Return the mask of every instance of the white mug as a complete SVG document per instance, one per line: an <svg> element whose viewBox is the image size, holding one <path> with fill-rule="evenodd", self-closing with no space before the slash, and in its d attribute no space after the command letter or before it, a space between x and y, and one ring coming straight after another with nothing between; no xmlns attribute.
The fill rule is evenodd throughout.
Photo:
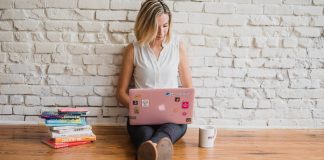
<svg viewBox="0 0 324 160"><path fill-rule="evenodd" d="M209 126L201 126L199 129L199 146L202 147L206 148L211 147L215 146L214 145L215 140L217 135L217 131L216 127L208 125Z"/></svg>

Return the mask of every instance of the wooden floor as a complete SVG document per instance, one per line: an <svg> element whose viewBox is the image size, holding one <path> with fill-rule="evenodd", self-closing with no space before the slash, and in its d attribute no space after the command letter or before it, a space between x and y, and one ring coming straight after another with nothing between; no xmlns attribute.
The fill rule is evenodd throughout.
<svg viewBox="0 0 324 160"><path fill-rule="evenodd" d="M275 159L294 160L298 159L309 160L324 160L324 130L239 130L219 129L215 147L208 149L198 147L198 129L190 128L185 136L175 144L174 149L175 151L174 160L199 160L197 159L205 160L238 160L245 159L250 160L259 159L266 160ZM94 127L94 131L97 136L97 141L93 143L69 148L53 149L41 143L40 139L48 134L46 126L0 126L0 160L15 160L19 159L28 160L40 159L75 160L81 159L90 160L119 160L128 159L135 160L135 150L132 146L128 137L125 127Z"/></svg>

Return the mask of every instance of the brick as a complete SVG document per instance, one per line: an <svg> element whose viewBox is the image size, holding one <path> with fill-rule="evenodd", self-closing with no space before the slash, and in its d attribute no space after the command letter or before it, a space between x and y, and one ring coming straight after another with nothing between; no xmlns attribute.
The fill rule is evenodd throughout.
<svg viewBox="0 0 324 160"><path fill-rule="evenodd" d="M308 50L308 56L311 58L324 58L324 54L322 53L324 53L324 49L320 49L310 48Z"/></svg>
<svg viewBox="0 0 324 160"><path fill-rule="evenodd" d="M1 31L0 32L0 42L10 42L14 40L13 37L13 32Z"/></svg>
<svg viewBox="0 0 324 160"><path fill-rule="evenodd" d="M268 100L259 100L258 103L258 108L263 108L270 109L271 107L271 102Z"/></svg>
<svg viewBox="0 0 324 160"><path fill-rule="evenodd" d="M192 76L195 77L216 77L214 76L218 75L218 67L196 67L192 69Z"/></svg>
<svg viewBox="0 0 324 160"><path fill-rule="evenodd" d="M66 66L65 65L55 64L51 64L48 68L47 73L50 74L60 74L64 73Z"/></svg>
<svg viewBox="0 0 324 160"><path fill-rule="evenodd" d="M322 69L312 69L310 75L311 79L324 79L324 70Z"/></svg>
<svg viewBox="0 0 324 160"><path fill-rule="evenodd" d="M324 98L324 90L322 89L314 89L310 90L304 89L281 89L277 90L277 95L282 98L317 98L321 99Z"/></svg>
<svg viewBox="0 0 324 160"><path fill-rule="evenodd" d="M290 87L291 88L320 88L320 80L316 80L302 79L293 79L295 80L291 80Z"/></svg>
<svg viewBox="0 0 324 160"><path fill-rule="evenodd" d="M303 37L320 37L321 35L321 30L320 28L310 27L295 27L294 29L298 36Z"/></svg>
<svg viewBox="0 0 324 160"><path fill-rule="evenodd" d="M24 82L24 77L23 75L15 74L7 74L5 75L0 75L0 83L3 84L23 84Z"/></svg>
<svg viewBox="0 0 324 160"><path fill-rule="evenodd" d="M212 78L205 78L203 81L204 87L230 87L232 82L232 79L226 78L216 78L218 79Z"/></svg>
<svg viewBox="0 0 324 160"><path fill-rule="evenodd" d="M15 32L14 34L16 40L17 38L17 41L22 42L27 42L32 41L32 37L31 33L27 32Z"/></svg>
<svg viewBox="0 0 324 160"><path fill-rule="evenodd" d="M12 65L7 65L6 68L6 70L13 74L18 73L27 74L25 75L35 74L36 72L36 67L31 65L25 64L10 64Z"/></svg>
<svg viewBox="0 0 324 160"><path fill-rule="evenodd" d="M47 0L46 3L46 7L49 8L75 8L77 4L77 0L68 0L70 1L62 0Z"/></svg>
<svg viewBox="0 0 324 160"><path fill-rule="evenodd" d="M298 42L297 38L286 38L284 39L283 40L283 47L288 48L293 48L297 47L298 43Z"/></svg>
<svg viewBox="0 0 324 160"><path fill-rule="evenodd" d="M64 91L70 96L86 96L93 95L94 93L93 91L93 87L89 86L66 86L65 88L64 86Z"/></svg>
<svg viewBox="0 0 324 160"><path fill-rule="evenodd" d="M79 21L80 31L87 32L102 32L104 30L104 26L105 26L103 22L80 22Z"/></svg>
<svg viewBox="0 0 324 160"><path fill-rule="evenodd" d="M78 31L78 27L77 22L73 21L46 21L45 24L45 29L48 31L61 31L59 32L68 31Z"/></svg>
<svg viewBox="0 0 324 160"><path fill-rule="evenodd" d="M219 76L222 77L238 78L242 78L245 77L245 76L247 72L247 70L246 69L242 69L226 68L220 68L219 71Z"/></svg>
<svg viewBox="0 0 324 160"><path fill-rule="evenodd" d="M185 18L189 17L189 23L204 24L216 24L217 22L218 17L213 14L199 13L191 13L188 15L183 13L182 16L185 16L182 18ZM181 19L186 22L187 22L187 19Z"/></svg>
<svg viewBox="0 0 324 160"><path fill-rule="evenodd" d="M234 61L230 58L205 58L205 64L209 66L216 66L227 67L231 67L233 62Z"/></svg>
<svg viewBox="0 0 324 160"><path fill-rule="evenodd" d="M40 97L36 96L26 96L25 99L25 104L28 106L36 106L41 104L41 102Z"/></svg>
<svg viewBox="0 0 324 160"><path fill-rule="evenodd" d="M258 100L254 99L244 99L243 102L243 108L247 109L256 108L257 108L258 102Z"/></svg>
<svg viewBox="0 0 324 160"><path fill-rule="evenodd" d="M51 9L46 9L46 13L49 19L60 20L90 20L94 19L94 15L95 11L88 10L84 10L66 9L57 9L49 8Z"/></svg>
<svg viewBox="0 0 324 160"><path fill-rule="evenodd" d="M212 100L210 99L198 99L197 102L198 106L201 107L205 108L213 106L212 105Z"/></svg>
<svg viewBox="0 0 324 160"><path fill-rule="evenodd" d="M0 113L1 115L6 114L7 115L8 113L8 115L12 114L13 110L12 112L12 106L10 105L0 105Z"/></svg>
<svg viewBox="0 0 324 160"><path fill-rule="evenodd" d="M287 81L271 80L263 80L261 86L261 88L267 88L265 89L274 88L287 88L289 84L289 82Z"/></svg>
<svg viewBox="0 0 324 160"><path fill-rule="evenodd" d="M265 62L264 67L267 68L283 68L287 69L294 68L296 63L295 59L282 58L278 59L280 58L274 58L272 59L271 59Z"/></svg>
<svg viewBox="0 0 324 160"><path fill-rule="evenodd" d="M248 17L247 16L237 15L223 15L225 16L220 16L218 19L218 25L223 26L241 26L246 24L248 19Z"/></svg>
<svg viewBox="0 0 324 160"><path fill-rule="evenodd" d="M94 96L89 96L88 98L88 102L89 106L102 106L103 105L103 101L102 97Z"/></svg>
<svg viewBox="0 0 324 160"><path fill-rule="evenodd" d="M251 47L252 45L252 38L250 37L240 37L242 38L237 38L236 43L236 47ZM257 51L260 52L260 51L261 50Z"/></svg>
<svg viewBox="0 0 324 160"><path fill-rule="evenodd" d="M41 26L41 25L40 21L36 20L25 20L21 21L16 21L14 22L14 26L17 30L22 31L35 31L40 30Z"/></svg>
<svg viewBox="0 0 324 160"><path fill-rule="evenodd" d="M281 26L307 26L309 23L309 17L303 16L282 16L281 19L282 19Z"/></svg>
<svg viewBox="0 0 324 160"><path fill-rule="evenodd" d="M252 0L252 3L259 4L282 4L282 0Z"/></svg>
<svg viewBox="0 0 324 160"><path fill-rule="evenodd" d="M276 72L277 74L276 70L270 69L261 69L255 68L251 68L247 70L247 76L253 78L275 78L276 76Z"/></svg>
<svg viewBox="0 0 324 160"><path fill-rule="evenodd" d="M116 0L111 0L111 4L110 9L123 10L139 10L139 9L141 5L141 1L139 0L122 0L124 1Z"/></svg>
<svg viewBox="0 0 324 160"><path fill-rule="evenodd" d="M297 99L290 99L292 100L288 100L288 107L290 108L299 109L303 109L314 108L316 104L317 103L313 100L309 100Z"/></svg>
<svg viewBox="0 0 324 160"><path fill-rule="evenodd" d="M323 12L323 7L315 6L298 6L294 8L294 14L298 16L321 16Z"/></svg>
<svg viewBox="0 0 324 160"><path fill-rule="evenodd" d="M113 87L95 87L94 90L95 93L100 96L114 96L115 94L115 88Z"/></svg>
<svg viewBox="0 0 324 160"><path fill-rule="evenodd" d="M104 107L103 110L103 116L119 116L117 117L127 116L128 114L128 110L127 108L115 107Z"/></svg>
<svg viewBox="0 0 324 160"><path fill-rule="evenodd" d="M219 111L209 107L196 107L195 110L195 116L203 118L216 118L220 117L220 115Z"/></svg>
<svg viewBox="0 0 324 160"><path fill-rule="evenodd" d="M233 29L228 27L213 27L207 26L203 28L203 34L207 36L216 37L232 37L233 35ZM198 30L197 31L198 33Z"/></svg>
<svg viewBox="0 0 324 160"><path fill-rule="evenodd" d="M2 45L2 50L6 52L10 52L23 53L30 53L32 49L32 44L28 43L14 42L3 42Z"/></svg>
<svg viewBox="0 0 324 160"><path fill-rule="evenodd" d="M286 0L282 3L286 4L295 5L293 4L298 5L311 5L312 4L312 0Z"/></svg>
<svg viewBox="0 0 324 160"><path fill-rule="evenodd" d="M52 57L53 64L54 63L69 64L72 62L72 55L66 54L53 54Z"/></svg>
<svg viewBox="0 0 324 160"><path fill-rule="evenodd" d="M55 53L56 51L56 47L57 47L55 43L36 43L35 46L35 53L40 53L42 54L47 53L52 54L50 53Z"/></svg>
<svg viewBox="0 0 324 160"><path fill-rule="evenodd" d="M244 37L253 36L260 36L264 35L262 30L261 28L253 27L237 27L233 28L234 37L235 36L246 36Z"/></svg>
<svg viewBox="0 0 324 160"><path fill-rule="evenodd" d="M172 18L173 22L178 23L185 23L189 21L189 17L188 13L182 12L174 12L172 16ZM191 23L199 23L197 22L205 23L209 24L213 22L208 22L204 20L207 18L203 18L203 20L198 19L198 15L203 15L200 13L196 13L198 14L192 13L190 19L191 17ZM131 19L135 21L136 15L135 17ZM214 15L213 18L216 18ZM205 15L207 14L202 14ZM211 15L210 18L212 17Z"/></svg>
<svg viewBox="0 0 324 160"><path fill-rule="evenodd" d="M69 53L78 55L81 54L89 54L90 52L90 46L88 45L72 44L70 44L66 46L66 48Z"/></svg>
<svg viewBox="0 0 324 160"><path fill-rule="evenodd" d="M0 30L11 31L13 30L13 22L9 21L6 21L2 20L1 22L0 20Z"/></svg>
<svg viewBox="0 0 324 160"><path fill-rule="evenodd" d="M45 1L35 0L15 0L15 8L24 8L28 9L39 8L44 8L45 6Z"/></svg>
<svg viewBox="0 0 324 160"><path fill-rule="evenodd" d="M282 58L297 58L295 57L305 58L307 54L307 53L305 49L289 49L273 48L266 48L262 50L262 57L271 58L279 57Z"/></svg>
<svg viewBox="0 0 324 160"><path fill-rule="evenodd" d="M127 32L132 32L132 31L134 27L134 23L132 22L109 22L109 29L107 29L111 32L124 32L129 33Z"/></svg>
<svg viewBox="0 0 324 160"><path fill-rule="evenodd" d="M324 5L324 1L322 0L313 0L313 3L316 5Z"/></svg>
<svg viewBox="0 0 324 160"><path fill-rule="evenodd" d="M292 15L293 13L293 8L291 6L283 5L284 6L276 5L265 5L264 8L264 14L267 15Z"/></svg>
<svg viewBox="0 0 324 160"><path fill-rule="evenodd" d="M254 15L250 16L248 24L255 26L276 26L280 24L280 17L278 16L274 16L258 15Z"/></svg>
<svg viewBox="0 0 324 160"><path fill-rule="evenodd" d="M105 11L100 10L96 11L96 19L101 20L126 20L127 18L127 11ZM130 18L130 19L135 20L134 18Z"/></svg>
<svg viewBox="0 0 324 160"><path fill-rule="evenodd" d="M311 20L310 25L313 26L324 26L324 16L318 16L316 17L312 17Z"/></svg>
<svg viewBox="0 0 324 160"><path fill-rule="evenodd" d="M4 10L1 16L1 19L4 20L23 20L28 18L28 17L27 13L21 10Z"/></svg>
<svg viewBox="0 0 324 160"><path fill-rule="evenodd" d="M205 45L205 37L203 36L196 35L198 36L190 36L190 41L191 45L196 46L198 45L201 46Z"/></svg>
<svg viewBox="0 0 324 160"><path fill-rule="evenodd" d="M195 92L197 96L198 97L207 98L211 98L215 96L216 90L217 89L211 88L196 88Z"/></svg>
<svg viewBox="0 0 324 160"><path fill-rule="evenodd" d="M84 0L79 0L78 5L79 8L84 9L109 9L109 0L95 0L91 1L91 3L88 2L90 1Z"/></svg>
<svg viewBox="0 0 324 160"><path fill-rule="evenodd" d="M261 83L260 81L256 79L251 79L247 78L243 80L241 79L237 79L233 80L232 85L233 87L244 88L260 88Z"/></svg>
<svg viewBox="0 0 324 160"><path fill-rule="evenodd" d="M200 47L189 47L188 49L188 53L190 57L207 57L214 58L214 55L215 57L218 50L217 48L212 48L202 47L198 46Z"/></svg>
<svg viewBox="0 0 324 160"><path fill-rule="evenodd" d="M224 118L222 119L211 119L209 124L219 126L219 127L223 126L223 127L227 126L236 127L234 126L238 127L240 125L239 120L228 119L224 119Z"/></svg>
<svg viewBox="0 0 324 160"><path fill-rule="evenodd" d="M88 106L87 99L86 97L72 97L72 102L73 106Z"/></svg>
<svg viewBox="0 0 324 160"><path fill-rule="evenodd" d="M208 3L205 3L205 12L208 13L226 14L231 14L235 12L235 5L233 4L223 4L215 3L209 2L211 3L206 2Z"/></svg>
<svg viewBox="0 0 324 160"><path fill-rule="evenodd" d="M236 7L236 13L239 14L247 14L252 15L250 14L258 15L263 14L263 9L262 5L256 5L246 4L242 4L237 6Z"/></svg>
<svg viewBox="0 0 324 160"><path fill-rule="evenodd" d="M46 34L46 38L51 42L61 42L62 40L62 33L56 32L47 32Z"/></svg>
<svg viewBox="0 0 324 160"><path fill-rule="evenodd" d="M98 68L98 75L106 76L117 75L120 71L119 72L119 67L111 66L106 66L108 65L102 66L104 65L99 65Z"/></svg>
<svg viewBox="0 0 324 160"><path fill-rule="evenodd" d="M222 117L224 118L233 119L244 119L248 118L252 116L252 110L235 109L234 109L228 109L230 110L225 110Z"/></svg>
<svg viewBox="0 0 324 160"><path fill-rule="evenodd" d="M13 8L14 3L13 0L1 0L0 3L0 9L8 9Z"/></svg>
<svg viewBox="0 0 324 160"><path fill-rule="evenodd" d="M224 3L230 3L243 4L247 4L251 3L251 0L220 0L221 4L222 3L226 2Z"/></svg>
<svg viewBox="0 0 324 160"><path fill-rule="evenodd" d="M20 95L13 95L11 96L10 97L10 104L15 105L19 104L23 104L24 102L24 97Z"/></svg>
<svg viewBox="0 0 324 160"><path fill-rule="evenodd" d="M8 104L8 96L6 95L0 95L0 104L6 104L4 105Z"/></svg>
<svg viewBox="0 0 324 160"><path fill-rule="evenodd" d="M125 47L125 45L119 44L107 44L103 45L96 45L95 48L95 53L98 54L120 54L124 51Z"/></svg>
<svg viewBox="0 0 324 160"><path fill-rule="evenodd" d="M304 69L289 69L288 72L289 78L292 79L303 78L307 78L308 76L308 70Z"/></svg>
<svg viewBox="0 0 324 160"><path fill-rule="evenodd" d="M316 108L324 108L324 100L317 100Z"/></svg>
<svg viewBox="0 0 324 160"><path fill-rule="evenodd" d="M104 97L103 104L105 106L117 106L118 103L116 97Z"/></svg>
<svg viewBox="0 0 324 160"><path fill-rule="evenodd" d="M84 84L87 85L109 85L113 84L113 79L110 77L104 77L98 76L94 77L88 76L89 77L84 77Z"/></svg>
<svg viewBox="0 0 324 160"><path fill-rule="evenodd" d="M187 12L201 12L203 9L203 3L195 2L175 2L174 5L174 11Z"/></svg>
<svg viewBox="0 0 324 160"><path fill-rule="evenodd" d="M244 97L244 89L232 88L217 88L216 93L216 97L229 98L240 98Z"/></svg>
<svg viewBox="0 0 324 160"><path fill-rule="evenodd" d="M234 99L229 99L228 101L228 105L226 105L226 108L230 108L235 109L233 108L237 109L242 108L242 99L238 98L232 98Z"/></svg>

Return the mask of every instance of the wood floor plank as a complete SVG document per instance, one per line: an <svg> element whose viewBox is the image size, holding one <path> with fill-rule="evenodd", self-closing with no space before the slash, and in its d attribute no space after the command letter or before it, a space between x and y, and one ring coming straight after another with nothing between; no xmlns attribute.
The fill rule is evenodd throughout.
<svg viewBox="0 0 324 160"><path fill-rule="evenodd" d="M324 130L309 130L265 129L247 130L219 129L215 147L211 148L202 148L198 147L198 129L190 128L184 137L174 145L175 154L173 159L178 160L195 160L199 159L208 160L212 160L216 159L223 160L239 160L243 159L254 160L260 159L264 160L285 159L296 159L319 160L324 160ZM135 150L130 141L125 127L112 127L96 126L92 128L97 137L97 141L93 143L67 148L57 149L53 149L40 142L42 137L45 137L49 134L47 128L43 126L24 126L14 125L12 126L0 126L0 160L24 160L37 159L70 160L89 159L98 160L109 159L118 160L135 159Z"/></svg>

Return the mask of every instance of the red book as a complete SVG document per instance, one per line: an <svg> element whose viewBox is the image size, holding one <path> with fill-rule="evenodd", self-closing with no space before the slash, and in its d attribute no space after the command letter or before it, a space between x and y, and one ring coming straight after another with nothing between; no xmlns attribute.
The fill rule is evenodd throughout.
<svg viewBox="0 0 324 160"><path fill-rule="evenodd" d="M42 142L48 145L53 148L57 149L58 148L68 147L80 145L85 144L91 143L93 141L80 141L70 142L66 142L54 143L56 142L52 139L48 138L44 138L43 140L42 138Z"/></svg>

